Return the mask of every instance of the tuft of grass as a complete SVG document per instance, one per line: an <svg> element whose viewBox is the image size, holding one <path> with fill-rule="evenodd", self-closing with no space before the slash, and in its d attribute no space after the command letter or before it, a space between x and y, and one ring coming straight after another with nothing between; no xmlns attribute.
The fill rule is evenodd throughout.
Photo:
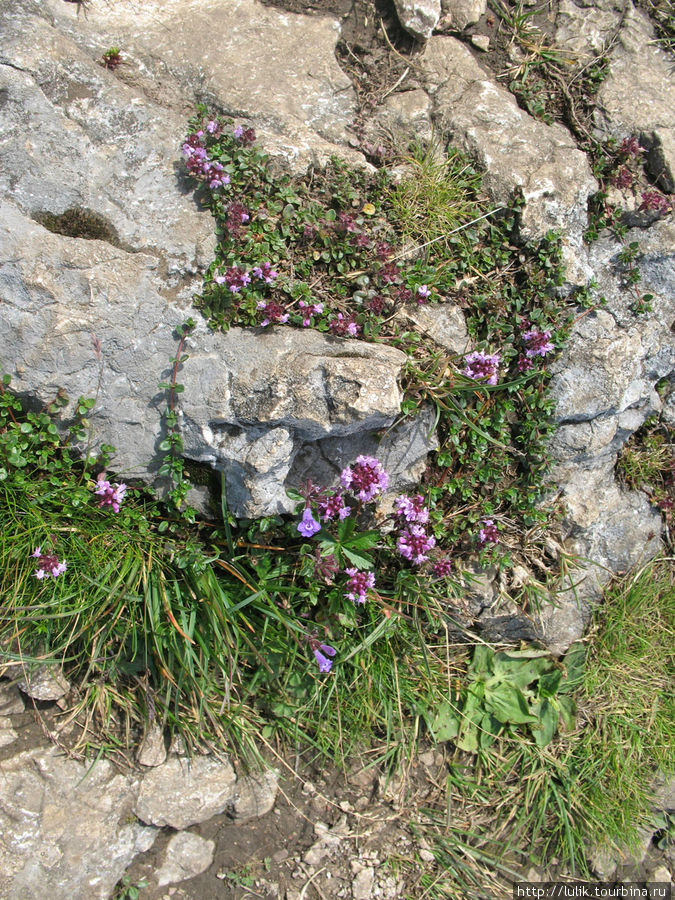
<svg viewBox="0 0 675 900"><path fill-rule="evenodd" d="M468 158L459 151L452 148L446 153L433 143L427 146L417 145L403 163L407 171L401 182L390 189L389 198L394 215L402 234L405 246L412 245L425 251L424 256L428 259L432 243L436 256L444 252L452 256L459 239L452 241L452 235L483 212L485 204L480 202L481 177Z"/></svg>

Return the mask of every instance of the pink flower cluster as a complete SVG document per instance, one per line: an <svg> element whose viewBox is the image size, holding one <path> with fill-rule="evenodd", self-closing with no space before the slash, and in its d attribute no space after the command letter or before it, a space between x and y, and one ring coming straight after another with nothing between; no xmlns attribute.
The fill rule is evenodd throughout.
<svg viewBox="0 0 675 900"><path fill-rule="evenodd" d="M353 508L346 505L341 491L337 490L319 503L319 511L324 522L327 521L333 521L336 517L341 521L349 517Z"/></svg>
<svg viewBox="0 0 675 900"><path fill-rule="evenodd" d="M281 304L276 301L272 300L270 301L259 301L257 304L258 311L262 312L264 316L260 324L263 328L270 324L285 324L289 319L289 314Z"/></svg>
<svg viewBox="0 0 675 900"><path fill-rule="evenodd" d="M124 498L127 487L125 483L112 485L104 477L104 472L98 476L97 483L97 488L94 493L100 496L99 505L100 508L111 507L115 513L119 512L120 506Z"/></svg>
<svg viewBox="0 0 675 900"><path fill-rule="evenodd" d="M396 516L405 521L405 525L400 532L397 541L397 550L404 557L416 565L420 565L428 559L428 552L435 546L436 541L433 535L428 535L424 527L429 521L429 509L424 503L424 499L420 494L413 497L401 495L394 502Z"/></svg>
<svg viewBox="0 0 675 900"><path fill-rule="evenodd" d="M356 604L364 604L367 598L367 591L375 586L375 578L372 572L361 571L351 566L345 570L350 577L346 585L347 589L345 593L346 598L351 600Z"/></svg>
<svg viewBox="0 0 675 900"><path fill-rule="evenodd" d="M182 146L182 150L188 170L192 176L204 182L212 189L225 186L230 183L230 176L224 172L224 168L221 163L210 158L203 143L205 135L203 130L199 129L196 133L190 134Z"/></svg>
<svg viewBox="0 0 675 900"><path fill-rule="evenodd" d="M498 531L497 527L492 519L482 519L482 526L479 532L479 541L482 547L488 544L494 544L498 543L499 539Z"/></svg>
<svg viewBox="0 0 675 900"><path fill-rule="evenodd" d="M357 324L355 317L353 313L346 317L342 313L338 313L336 317L329 322L329 328L332 334L339 336L348 336L357 337L361 330L361 326Z"/></svg>
<svg viewBox="0 0 675 900"><path fill-rule="evenodd" d="M673 208L673 201L668 199L658 191L654 190L649 190L642 193L641 198L641 203L639 207L639 211L655 211L664 215L670 212Z"/></svg>
<svg viewBox="0 0 675 900"><path fill-rule="evenodd" d="M303 319L302 323L303 327L309 327L312 323L312 317L315 315L319 315L323 312L324 308L322 303L315 303L311 304L304 301L300 300L298 305Z"/></svg>
<svg viewBox="0 0 675 900"><path fill-rule="evenodd" d="M547 330L542 332L535 328L531 328L528 332L523 333L522 338L526 346L525 354L529 359L538 356L544 357L548 353L555 349L551 340L551 332Z"/></svg>
<svg viewBox="0 0 675 900"><path fill-rule="evenodd" d="M496 385L499 377L499 372L500 354L496 353L491 355L481 351L474 351L465 357L466 366L464 372L466 376L475 380L486 380L488 385Z"/></svg>
<svg viewBox="0 0 675 900"><path fill-rule="evenodd" d="M62 574L66 571L66 559L60 562L55 554L41 553L41 547L37 547L31 556L38 559L38 570L34 573L35 577L41 580L47 577L51 577L55 578Z"/></svg>
<svg viewBox="0 0 675 900"><path fill-rule="evenodd" d="M381 464L376 458L363 455L359 455L353 466L346 467L341 474L341 483L344 489L348 490L363 502L369 502L387 489L389 478Z"/></svg>

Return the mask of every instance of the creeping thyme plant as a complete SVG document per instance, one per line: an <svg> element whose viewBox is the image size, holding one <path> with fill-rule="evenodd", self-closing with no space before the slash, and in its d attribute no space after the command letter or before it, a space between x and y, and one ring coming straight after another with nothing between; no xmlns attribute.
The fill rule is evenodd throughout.
<svg viewBox="0 0 675 900"><path fill-rule="evenodd" d="M559 299L560 251L555 234L533 247L512 244L519 207L494 209L482 195L480 173L457 151L415 147L405 161L410 176L396 185L386 169L370 172L351 169L337 160L301 179L279 174L256 143L253 130L200 109L183 144L183 159L201 200L214 214L219 244L196 304L214 329L231 326L312 328L348 340L386 341L406 352L404 418L426 407L434 412L439 443L417 488L396 493L378 456L361 455L344 466L339 483L296 485L297 516L236 522L223 499L221 524L200 523L184 505L189 485L180 454L177 373L186 361L193 321L179 329L171 379L159 385L166 394L162 473L173 482L169 503L162 505L112 468L111 447L98 457L71 453L83 434L64 437L51 420L57 409L26 413L5 385L2 393L0 430L4 557L3 658L22 661L61 660L80 683L82 714L114 743L118 729L156 718L198 740L216 740L247 749L256 735L301 734L324 752L343 755L351 744L380 733L395 756L407 746L407 721L431 722L447 690L449 633L461 624L467 561L508 567L523 558L547 571L545 532L554 512L544 504L545 445L549 430L548 366L573 318L573 303ZM466 316L470 338L464 353L451 354L417 329L414 316L445 303L459 304ZM76 505L76 527L63 523ZM83 416L94 401L80 401Z"/></svg>

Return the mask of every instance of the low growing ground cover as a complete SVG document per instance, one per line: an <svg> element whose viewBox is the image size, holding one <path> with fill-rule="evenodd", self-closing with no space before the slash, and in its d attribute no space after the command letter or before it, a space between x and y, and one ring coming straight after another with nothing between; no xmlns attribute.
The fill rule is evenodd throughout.
<svg viewBox="0 0 675 900"><path fill-rule="evenodd" d="M435 409L439 445L417 490L394 498L391 509L375 517L388 487L388 474L375 456L360 456L344 468L338 485L298 484L296 516L236 522L222 496L220 523L200 523L184 501L189 486L177 422L181 378L189 378L190 320L179 330L172 379L160 386L167 394L163 471L174 483L168 502L161 504L141 485L125 485L110 446L94 451L88 416L96 401L79 398L76 421L56 427L63 397L39 412L23 407L5 377L0 393L0 664L29 667L40 662L62 667L79 688L73 712L83 727L79 745L124 751L153 719L182 734L188 742L250 756L294 743L344 764L354 750L370 743L384 765L393 766L412 752L419 737L453 742L460 760L447 786L474 803L487 796L480 784L502 785L501 812L518 796L520 813L504 817L504 834L514 824L573 865L580 865L582 838L600 818L581 816L570 834L569 817L587 751L575 717L581 651L576 647L562 664L537 647L506 651L477 643L460 622L467 563L497 564L506 574L514 562L525 562L535 573L528 589L513 596L528 613L556 570L546 540L556 525L543 485L549 423L548 367L587 296L562 298L559 244L554 234L535 247L515 243L518 209L492 209L481 192L480 173L452 148L413 148L404 160L407 174L398 184L386 169L354 172L338 161L299 180L280 174L256 144L254 132L199 109L184 145L185 162L215 220L219 246L196 304L215 329L229 326L314 328L347 339L388 341L408 354L402 415L412 415L426 404ZM466 313L472 346L454 356L413 329L406 311L453 301ZM644 767L672 764L645 745ZM611 729L604 733L610 759Z"/></svg>

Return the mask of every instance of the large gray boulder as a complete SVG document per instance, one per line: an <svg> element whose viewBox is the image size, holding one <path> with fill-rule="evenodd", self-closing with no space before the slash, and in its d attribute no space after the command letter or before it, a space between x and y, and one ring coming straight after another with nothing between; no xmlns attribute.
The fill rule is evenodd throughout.
<svg viewBox="0 0 675 900"><path fill-rule="evenodd" d="M350 81L335 59L335 47L339 37L339 23L330 16L305 16L288 13L252 0L216 0L207 4L200 0L118 0L114 3L88 3L86 17L78 14L77 7L58 0L48 0L44 5L59 32L67 33L93 61L112 45L121 47L124 62L109 79L125 82L140 96L189 115L197 101L207 102L224 112L247 120L257 128L266 148L278 154L300 172L311 162L325 162L332 153L349 154L346 130L356 111L355 95Z"/></svg>
<svg viewBox="0 0 675 900"><path fill-rule="evenodd" d="M585 154L578 150L570 133L560 125L546 125L536 120L518 107L515 98L480 67L467 47L453 37L435 36L428 41L422 61L428 90L432 99L434 124L446 138L472 156L486 170L483 183L495 203L508 205L519 192L525 201L521 216L521 236L526 239L539 239L552 229L561 231L569 270L569 281L584 281L588 277L583 259L583 233L587 226L587 198L598 189Z"/></svg>
<svg viewBox="0 0 675 900"><path fill-rule="evenodd" d="M0 203L0 240L6 255L0 266L0 295L6 344L0 356L3 369L11 374L15 391L49 403L62 388L74 402L79 395L97 397L92 416L96 443L105 442L117 446L113 468L127 477L149 477L158 467L165 393L156 388L159 380L168 378L177 346L174 330L188 315L187 303L168 302L154 256L129 252L101 241L68 238L50 233L22 214L14 205ZM397 381L406 356L393 348L283 328L255 332L234 328L225 334L210 332L200 317L188 345L190 358L179 378L186 386L180 402L186 456L224 469L232 512L251 517L290 510L283 483L302 444L333 436L365 434L392 424L398 413L401 396ZM95 355L92 334L101 342L101 360Z"/></svg>

